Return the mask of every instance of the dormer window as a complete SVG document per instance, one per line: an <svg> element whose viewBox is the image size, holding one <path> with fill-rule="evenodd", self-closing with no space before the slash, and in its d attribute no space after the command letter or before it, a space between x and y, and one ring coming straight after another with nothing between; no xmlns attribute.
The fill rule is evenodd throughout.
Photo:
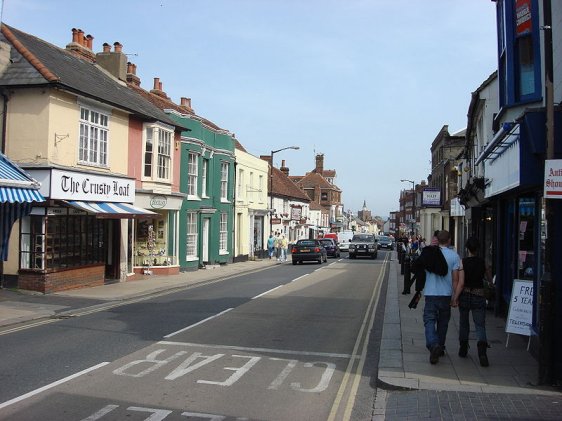
<svg viewBox="0 0 562 421"><path fill-rule="evenodd" d="M162 125L146 125L144 135L144 147L143 178L156 181L165 181L169 182L171 177L172 146L173 130Z"/></svg>

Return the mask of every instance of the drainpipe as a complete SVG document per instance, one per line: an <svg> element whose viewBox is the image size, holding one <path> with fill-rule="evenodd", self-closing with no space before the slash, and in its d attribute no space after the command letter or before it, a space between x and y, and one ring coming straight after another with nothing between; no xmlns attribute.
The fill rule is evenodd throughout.
<svg viewBox="0 0 562 421"><path fill-rule="evenodd" d="M1 142L0 151L5 154L6 146L6 131L7 113L7 109L8 97L3 89L2 91L3 106L2 113L3 111L2 121ZM4 261L0 258L0 289L2 289L4 284Z"/></svg>

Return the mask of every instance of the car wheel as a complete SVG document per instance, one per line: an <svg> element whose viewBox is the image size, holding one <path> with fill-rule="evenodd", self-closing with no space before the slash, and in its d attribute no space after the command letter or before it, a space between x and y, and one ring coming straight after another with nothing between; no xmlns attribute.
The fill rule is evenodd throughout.
<svg viewBox="0 0 562 421"><path fill-rule="evenodd" d="M325 262L327 262L327 256L325 256L324 261Z"/></svg>

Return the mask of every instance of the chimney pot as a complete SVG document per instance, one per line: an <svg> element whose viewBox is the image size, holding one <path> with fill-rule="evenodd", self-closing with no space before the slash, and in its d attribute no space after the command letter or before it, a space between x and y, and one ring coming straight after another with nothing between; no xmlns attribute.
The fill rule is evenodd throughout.
<svg viewBox="0 0 562 421"><path fill-rule="evenodd" d="M183 106L191 108L191 98L183 97L181 97L181 102L179 103Z"/></svg>
<svg viewBox="0 0 562 421"><path fill-rule="evenodd" d="M162 82L159 82L158 90L163 91L163 87Z"/></svg>
<svg viewBox="0 0 562 421"><path fill-rule="evenodd" d="M131 62L127 62L127 72L128 74L132 74L133 72L133 64Z"/></svg>
<svg viewBox="0 0 562 421"><path fill-rule="evenodd" d="M154 90L158 90L160 85L159 78L155 77L154 80L154 86L153 88Z"/></svg>
<svg viewBox="0 0 562 421"><path fill-rule="evenodd" d="M91 51L93 48L93 41L94 37L92 35L88 34L86 37L86 45Z"/></svg>
<svg viewBox="0 0 562 421"><path fill-rule="evenodd" d="M76 28L72 28L72 42L74 43L78 43L78 30Z"/></svg>
<svg viewBox="0 0 562 421"><path fill-rule="evenodd" d="M114 52L119 53L123 52L122 51L122 47L124 47L119 42L115 42L114 45Z"/></svg>
<svg viewBox="0 0 562 421"><path fill-rule="evenodd" d="M102 47L103 47L103 52L105 53L109 53L111 50L111 45L107 43L104 43Z"/></svg>
<svg viewBox="0 0 562 421"><path fill-rule="evenodd" d="M84 46L84 32L80 29L78 29L77 36L77 41L79 44Z"/></svg>

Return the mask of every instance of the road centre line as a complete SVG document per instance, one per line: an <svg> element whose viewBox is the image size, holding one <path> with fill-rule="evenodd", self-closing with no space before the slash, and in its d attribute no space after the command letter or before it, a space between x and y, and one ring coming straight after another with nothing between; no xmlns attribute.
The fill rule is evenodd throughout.
<svg viewBox="0 0 562 421"><path fill-rule="evenodd" d="M252 298L252 300L259 298L271 292L284 286L285 285L280 285L278 286L260 294Z"/></svg>
<svg viewBox="0 0 562 421"><path fill-rule="evenodd" d="M278 349L263 348L245 347L214 344L201 344L185 342L163 341L159 341L157 345L168 345L188 347L199 347L217 349L224 349L240 351L281 354L309 356L315 356L331 358L358 359L358 355L343 354L335 353L328 353L305 351L288 350Z"/></svg>
<svg viewBox="0 0 562 421"><path fill-rule="evenodd" d="M219 313L209 317L194 324L186 327L177 331L164 336L164 338L168 338L180 333L181 333L206 322L222 315L232 310L233 310L233 308L229 308Z"/></svg>
<svg viewBox="0 0 562 421"><path fill-rule="evenodd" d="M109 362L103 362L101 363L64 378L42 387L34 390L25 394L0 404L0 409L4 408L38 394L42 392L57 386L69 381L83 375L109 364Z"/></svg>
<svg viewBox="0 0 562 421"><path fill-rule="evenodd" d="M354 379L346 407L343 419L350 420L351 413L355 400L355 396L362 371L365 362L368 345L368 341L370 336L370 329L368 329L367 318L371 324L377 309L372 306L376 306L386 271L389 256L387 255L383 263L383 269L379 274L375 288L374 288L353 350L353 355L357 355L360 343L363 342L362 351L359 360L359 364L354 375ZM347 387L354 363L354 360L350 360L330 412L328 421L335 420L345 391ZM364 330L367 334L363 340L362 337Z"/></svg>

